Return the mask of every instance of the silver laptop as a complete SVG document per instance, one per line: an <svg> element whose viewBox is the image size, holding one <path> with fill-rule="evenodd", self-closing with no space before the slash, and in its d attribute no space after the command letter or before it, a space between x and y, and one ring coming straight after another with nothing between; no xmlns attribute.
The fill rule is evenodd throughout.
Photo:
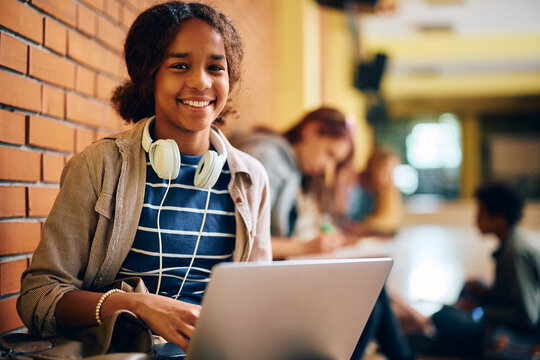
<svg viewBox="0 0 540 360"><path fill-rule="evenodd" d="M203 299L201 314L189 346L186 358L190 360L223 359L243 360L310 359L349 359L352 354L392 265L391 258L280 261L269 264L251 263L225 263L214 267L206 293Z"/></svg>

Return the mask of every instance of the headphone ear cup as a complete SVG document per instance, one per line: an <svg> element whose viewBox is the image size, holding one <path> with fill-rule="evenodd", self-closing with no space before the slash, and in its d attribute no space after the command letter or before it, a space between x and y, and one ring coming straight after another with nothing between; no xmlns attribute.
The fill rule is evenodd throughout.
<svg viewBox="0 0 540 360"><path fill-rule="evenodd" d="M216 151L210 150L206 153L205 153L199 162L195 175L194 180L194 185L200 188L209 189L213 187L217 181L222 170L224 163L222 159Z"/></svg>
<svg viewBox="0 0 540 360"><path fill-rule="evenodd" d="M180 153L177 145L175 141L171 139L161 139L152 143L148 152L151 165L158 176L163 179L174 179L178 176L181 162L180 159Z"/></svg>

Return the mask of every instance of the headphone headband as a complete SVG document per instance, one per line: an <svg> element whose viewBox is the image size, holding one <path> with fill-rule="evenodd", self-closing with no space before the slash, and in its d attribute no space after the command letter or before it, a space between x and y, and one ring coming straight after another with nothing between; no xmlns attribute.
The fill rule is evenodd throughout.
<svg viewBox="0 0 540 360"><path fill-rule="evenodd" d="M180 167L180 152L175 141L171 139L160 139L154 142L150 134L150 125L155 120L155 116L151 116L146 122L144 126L141 143L143 148L149 155L152 166L160 178L167 178L171 174L171 178L177 178ZM228 155L225 143L222 137L216 129L210 128L210 142L217 151L210 150L202 157L199 163L195 179L195 185L201 188L211 188L217 180L226 161ZM166 161L170 165L163 165Z"/></svg>
<svg viewBox="0 0 540 360"><path fill-rule="evenodd" d="M151 116L146 122L143 131L142 139L142 143L143 149L147 152L149 152L150 147L153 141L152 137L151 139L149 128L151 123L155 120L155 116Z"/></svg>
<svg viewBox="0 0 540 360"><path fill-rule="evenodd" d="M228 156L227 150L224 142L222 137L216 129L212 128L210 130L210 143L213 145L217 152L220 158L222 158L224 164Z"/></svg>

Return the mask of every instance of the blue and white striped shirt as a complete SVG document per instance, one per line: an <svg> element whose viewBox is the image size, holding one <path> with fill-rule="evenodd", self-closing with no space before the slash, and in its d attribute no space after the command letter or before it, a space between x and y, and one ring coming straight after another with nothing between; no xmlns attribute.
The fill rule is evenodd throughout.
<svg viewBox="0 0 540 360"><path fill-rule="evenodd" d="M180 172L178 177L172 181L161 210L159 224L162 242L162 273L159 294L175 298L191 261L202 222L207 195L207 191L193 186L193 180L197 165L202 156L190 156L182 154ZM226 163L216 184L211 190L209 205L196 257L178 299L200 305L213 266L220 262L231 261L235 245L236 224L235 219L235 206L227 187L231 177ZM159 207L168 185L168 180L160 179L150 165L147 155L147 170L144 203L136 235L131 249L121 267L117 277L139 276L143 279L149 291L155 293L157 288L159 273L159 242L157 220Z"/></svg>

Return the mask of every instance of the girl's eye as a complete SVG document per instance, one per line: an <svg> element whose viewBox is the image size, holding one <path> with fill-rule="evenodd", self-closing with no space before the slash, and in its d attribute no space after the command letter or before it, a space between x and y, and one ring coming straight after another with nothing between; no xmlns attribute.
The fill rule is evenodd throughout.
<svg viewBox="0 0 540 360"><path fill-rule="evenodd" d="M170 67L170 68L175 69L181 70L188 69L188 68L187 64L183 63L175 63L177 64L172 64Z"/></svg>
<svg viewBox="0 0 540 360"><path fill-rule="evenodd" d="M225 69L222 66L218 65L211 65L210 67L209 65L209 70L214 71L222 71Z"/></svg>

